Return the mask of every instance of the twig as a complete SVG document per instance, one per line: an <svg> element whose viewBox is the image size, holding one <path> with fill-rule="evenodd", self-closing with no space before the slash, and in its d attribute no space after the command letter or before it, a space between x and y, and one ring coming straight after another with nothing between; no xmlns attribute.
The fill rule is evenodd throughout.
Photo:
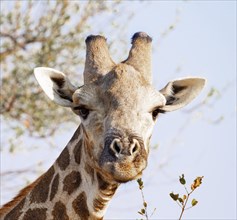
<svg viewBox="0 0 237 220"><path fill-rule="evenodd" d="M191 194L195 191L195 189L201 185L202 183L203 176L199 177L196 178L191 185L191 191L189 192L186 186L186 181L184 177L184 174L183 174L179 177L179 181L183 186L186 192L186 195L183 195L183 197L180 197L179 194L171 193L170 192L170 197L178 204L181 209L181 214L180 212L179 220L181 220L183 215L184 211L191 208L195 206L198 202L196 199L193 199L191 203L192 206L187 208L186 207L186 206Z"/></svg>
<svg viewBox="0 0 237 220"><path fill-rule="evenodd" d="M183 214L185 210L188 210L185 208L186 206L190 196L194 190L191 191L191 192L187 194L187 197L183 205L182 206L181 214L180 215L179 220L181 220ZM188 192L186 188L186 185L185 188L186 192ZM189 208L191 208L190 206Z"/></svg>

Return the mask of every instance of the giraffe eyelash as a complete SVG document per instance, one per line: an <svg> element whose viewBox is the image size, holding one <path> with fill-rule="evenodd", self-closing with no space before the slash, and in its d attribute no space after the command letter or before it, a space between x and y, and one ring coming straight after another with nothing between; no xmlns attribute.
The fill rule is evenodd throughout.
<svg viewBox="0 0 237 220"><path fill-rule="evenodd" d="M158 114L163 114L167 112L159 108L154 108L156 109L152 110L152 112L151 112L153 120L157 120L156 119L158 116Z"/></svg>
<svg viewBox="0 0 237 220"><path fill-rule="evenodd" d="M86 120L91 110L87 107L84 105L78 105L80 106L73 107L73 110L78 112L79 116L83 118L85 120Z"/></svg>
<svg viewBox="0 0 237 220"><path fill-rule="evenodd" d="M73 110L77 110L86 109L90 110L89 109L86 105L79 105L75 107L73 107Z"/></svg>

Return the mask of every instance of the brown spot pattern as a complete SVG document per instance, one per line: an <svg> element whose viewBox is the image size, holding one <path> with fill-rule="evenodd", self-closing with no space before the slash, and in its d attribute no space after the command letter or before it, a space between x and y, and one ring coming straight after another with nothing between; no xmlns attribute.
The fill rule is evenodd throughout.
<svg viewBox="0 0 237 220"><path fill-rule="evenodd" d="M54 178L52 183L50 197L50 201L52 201L55 195L58 190L59 180L59 174L57 174Z"/></svg>
<svg viewBox="0 0 237 220"><path fill-rule="evenodd" d="M85 192L82 192L73 202L72 204L73 208L79 217L84 220L88 220L89 216L89 212L88 207L86 202L87 198Z"/></svg>
<svg viewBox="0 0 237 220"><path fill-rule="evenodd" d="M97 173L97 178L100 191L101 190L105 190L111 185L109 183L105 181L100 173Z"/></svg>
<svg viewBox="0 0 237 220"><path fill-rule="evenodd" d="M21 211L24 206L25 200L24 198L20 203L5 216L4 220L9 220L18 219L22 213L22 211Z"/></svg>
<svg viewBox="0 0 237 220"><path fill-rule="evenodd" d="M65 170L68 166L70 162L70 157L69 152L66 146L64 149L57 160L57 162L61 170Z"/></svg>
<svg viewBox="0 0 237 220"><path fill-rule="evenodd" d="M84 143L83 141L84 146L84 150L85 148L90 158L92 158L93 154L92 156L93 147L92 149L93 144L91 143L90 142L87 138L84 138Z"/></svg>
<svg viewBox="0 0 237 220"><path fill-rule="evenodd" d="M101 190L101 194L105 196L113 198L111 197L115 194L117 187L115 187L109 190L105 191L102 192Z"/></svg>
<svg viewBox="0 0 237 220"><path fill-rule="evenodd" d="M79 164L80 164L81 158L81 151L82 145L82 141L81 139L75 147L73 151L76 163Z"/></svg>
<svg viewBox="0 0 237 220"><path fill-rule="evenodd" d="M91 176L92 182L93 184L94 180L94 169L90 166L87 164L85 164L85 169L87 173Z"/></svg>
<svg viewBox="0 0 237 220"><path fill-rule="evenodd" d="M118 184L112 184L105 181L103 177L100 173L97 173L98 186L100 191L102 195L109 197L111 197L115 194L117 187L118 189Z"/></svg>
<svg viewBox="0 0 237 220"><path fill-rule="evenodd" d="M72 137L69 142L70 143L74 142L74 141L80 137L81 129L81 124L74 133Z"/></svg>
<svg viewBox="0 0 237 220"><path fill-rule="evenodd" d="M36 208L34 209L29 209L26 213L23 218L23 220L46 220L46 213L47 209L45 208Z"/></svg>
<svg viewBox="0 0 237 220"><path fill-rule="evenodd" d="M100 198L95 198L93 202L94 210L97 211L103 210L106 205L106 201Z"/></svg>
<svg viewBox="0 0 237 220"><path fill-rule="evenodd" d="M17 196L7 203L0 208L0 217L7 213L13 209L14 209L15 206L24 199L35 186L39 183L43 176L41 176L32 183L26 187L21 190Z"/></svg>
<svg viewBox="0 0 237 220"><path fill-rule="evenodd" d="M69 218L67 214L65 205L60 201L59 201L55 203L54 208L52 212L53 218L53 220L69 220Z"/></svg>
<svg viewBox="0 0 237 220"><path fill-rule="evenodd" d="M31 203L38 203L45 202L47 200L49 192L49 186L51 182L55 171L54 170L53 165L42 177L42 178L39 182L33 189L31 193L30 200Z"/></svg>
<svg viewBox="0 0 237 220"><path fill-rule="evenodd" d="M63 181L64 187L63 185L63 190L67 192L68 192L69 195L73 192L80 186L82 179L81 180L81 175L80 173L76 171L73 171L65 177Z"/></svg>

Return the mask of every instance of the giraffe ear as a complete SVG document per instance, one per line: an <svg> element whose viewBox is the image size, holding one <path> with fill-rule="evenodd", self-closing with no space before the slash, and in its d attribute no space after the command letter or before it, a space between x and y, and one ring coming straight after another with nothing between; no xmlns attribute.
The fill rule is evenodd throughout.
<svg viewBox="0 0 237 220"><path fill-rule="evenodd" d="M169 82L160 92L163 94L166 99L166 104L165 106L161 108L161 110L168 111L173 111L183 107L190 103L195 97L199 95L199 94L203 88L207 80L203 78L199 78L195 77L196 78L185 78Z"/></svg>
<svg viewBox="0 0 237 220"><path fill-rule="evenodd" d="M63 73L53 69L45 67L38 67L34 69L34 74L39 84L48 97L52 100L57 104L66 107L72 107L73 103L72 98L72 96L76 89L76 87L70 83L70 82L66 75Z"/></svg>

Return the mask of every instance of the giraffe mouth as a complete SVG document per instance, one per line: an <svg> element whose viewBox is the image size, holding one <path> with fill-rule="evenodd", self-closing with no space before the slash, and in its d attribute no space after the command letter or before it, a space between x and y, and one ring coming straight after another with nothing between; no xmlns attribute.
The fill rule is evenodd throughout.
<svg viewBox="0 0 237 220"><path fill-rule="evenodd" d="M115 181L119 183L126 183L130 181L135 180L139 178L141 178L143 171L143 170L136 175L136 176L131 177L127 178L129 177L126 178L122 177L121 179L121 177L117 179L115 178L117 177L114 177Z"/></svg>
<svg viewBox="0 0 237 220"><path fill-rule="evenodd" d="M125 183L139 178L140 177L141 177L143 170L146 168L147 164L146 160L144 159L143 159L138 162L134 163L135 162L132 163L128 161L110 162L106 162L102 164L101 163L101 167L105 173L111 177L114 180L119 183Z"/></svg>

